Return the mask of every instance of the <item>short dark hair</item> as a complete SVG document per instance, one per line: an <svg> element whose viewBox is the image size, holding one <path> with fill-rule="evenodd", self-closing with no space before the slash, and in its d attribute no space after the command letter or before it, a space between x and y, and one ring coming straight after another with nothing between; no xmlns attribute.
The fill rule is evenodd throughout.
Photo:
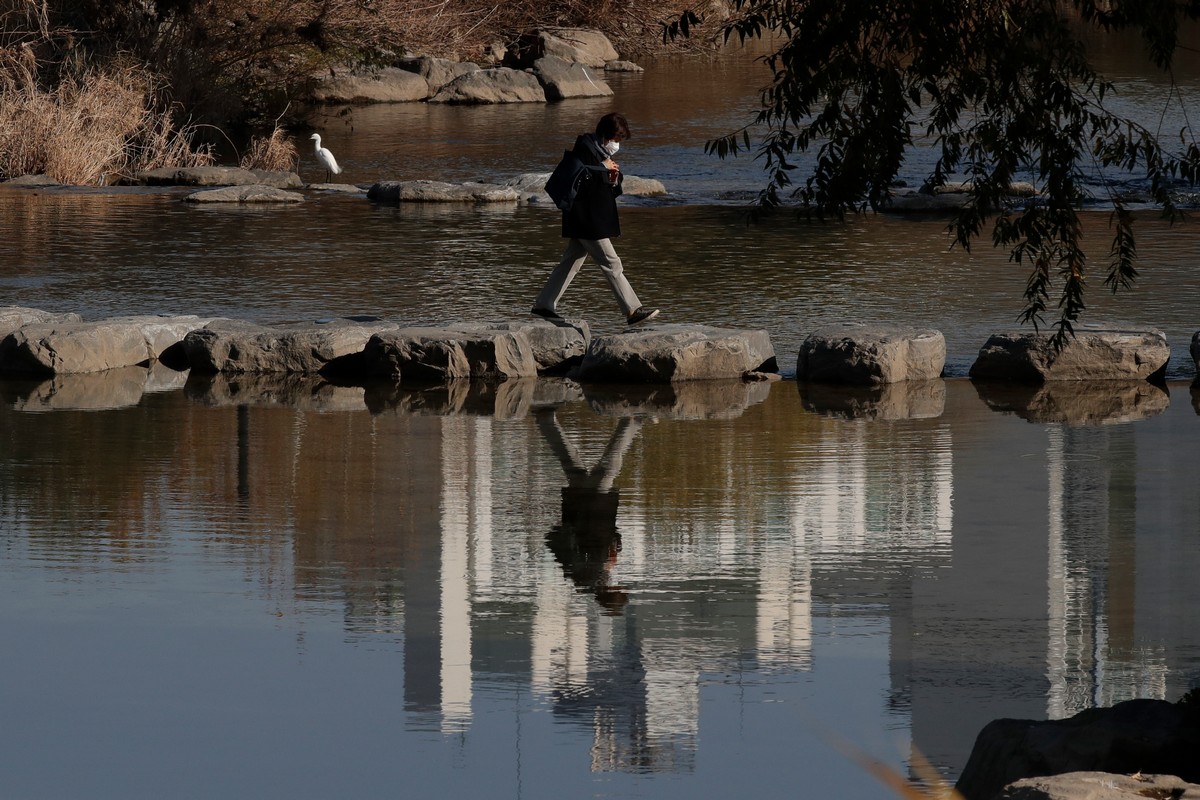
<svg viewBox="0 0 1200 800"><path fill-rule="evenodd" d="M615 140L620 141L631 138L631 134L626 118L621 114L614 111L600 118L595 129L595 135L602 140Z"/></svg>

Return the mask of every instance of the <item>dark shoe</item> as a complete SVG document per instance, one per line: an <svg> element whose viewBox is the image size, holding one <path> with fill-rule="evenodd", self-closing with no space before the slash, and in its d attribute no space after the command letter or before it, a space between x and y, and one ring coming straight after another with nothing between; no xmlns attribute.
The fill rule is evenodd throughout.
<svg viewBox="0 0 1200 800"><path fill-rule="evenodd" d="M535 307L532 308L530 313L537 316L547 319L556 320L561 318L559 314L552 310Z"/></svg>
<svg viewBox="0 0 1200 800"><path fill-rule="evenodd" d="M643 306L628 316L627 320L627 324L631 326L641 323L654 318L660 313L660 309L649 309Z"/></svg>

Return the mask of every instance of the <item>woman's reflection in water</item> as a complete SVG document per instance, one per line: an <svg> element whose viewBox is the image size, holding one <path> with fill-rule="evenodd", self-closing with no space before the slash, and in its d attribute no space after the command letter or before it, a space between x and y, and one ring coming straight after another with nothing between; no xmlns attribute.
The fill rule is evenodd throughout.
<svg viewBox="0 0 1200 800"><path fill-rule="evenodd" d="M565 436L552 409L537 413L538 428L559 460L569 484L562 488L562 521L547 534L548 546L568 577L579 587L591 591L608 614L620 614L629 599L623 587L612 585L611 574L622 547L616 523L620 491L612 486L621 469L623 458L640 430L642 421L631 417L621 419L599 461L591 469L585 466L577 449Z"/></svg>

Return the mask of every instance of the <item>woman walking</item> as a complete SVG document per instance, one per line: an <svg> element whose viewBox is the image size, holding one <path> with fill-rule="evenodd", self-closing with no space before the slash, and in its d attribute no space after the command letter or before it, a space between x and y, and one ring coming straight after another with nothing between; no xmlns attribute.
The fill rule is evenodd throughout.
<svg viewBox="0 0 1200 800"><path fill-rule="evenodd" d="M625 116L615 112L604 115L598 122L594 133L580 134L571 152L586 166L574 202L562 215L562 235L569 240L559 264L551 273L545 286L536 299L531 313L549 319L558 319L557 304L588 256L597 263L610 286L629 326L650 320L659 313L658 309L644 307L624 275L622 263L610 240L620 235L620 230L616 199L622 192L623 175L614 159L621 143L631 136Z"/></svg>

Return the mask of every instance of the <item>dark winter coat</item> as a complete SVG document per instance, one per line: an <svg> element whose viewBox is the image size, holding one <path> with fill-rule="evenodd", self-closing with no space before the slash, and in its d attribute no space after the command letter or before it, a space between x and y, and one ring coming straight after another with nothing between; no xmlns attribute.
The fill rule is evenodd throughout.
<svg viewBox="0 0 1200 800"><path fill-rule="evenodd" d="M585 174L574 202L569 210L562 213L562 235L566 238L598 240L620 236L620 230L616 199L622 192L623 174L616 185L609 184L603 172L588 170ZM578 136L572 151L585 165L600 166L606 157L596 136L589 133Z"/></svg>

